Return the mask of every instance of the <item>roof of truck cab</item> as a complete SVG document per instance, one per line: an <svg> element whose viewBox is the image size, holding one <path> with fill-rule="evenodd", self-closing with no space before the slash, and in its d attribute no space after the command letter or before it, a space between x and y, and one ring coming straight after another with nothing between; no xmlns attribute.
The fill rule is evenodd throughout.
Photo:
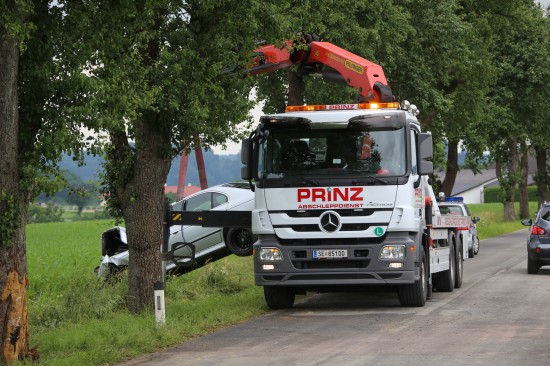
<svg viewBox="0 0 550 366"><path fill-rule="evenodd" d="M362 116L386 115L402 113L406 113L407 119L412 119L416 121L416 117L415 117L407 111L395 109L378 109L374 110L356 109L351 110L338 110L316 111L305 111L281 113L269 115L265 117L277 117L282 118L286 117L305 118L315 123L334 122L346 122L355 117Z"/></svg>

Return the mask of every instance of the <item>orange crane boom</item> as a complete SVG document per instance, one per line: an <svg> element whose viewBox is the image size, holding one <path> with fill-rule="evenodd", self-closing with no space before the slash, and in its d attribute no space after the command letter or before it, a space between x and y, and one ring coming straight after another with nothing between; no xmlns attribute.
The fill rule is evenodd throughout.
<svg viewBox="0 0 550 366"><path fill-rule="evenodd" d="M282 48L271 45L267 45L255 50L256 56L250 69L246 70L246 75L256 75L298 65L298 75L321 74L326 81L339 82L358 89L363 101L386 102L394 102L395 98L387 82L384 72L381 66L330 43L318 41L315 37L307 35L303 49L299 46L292 50L296 43L292 41L286 41L286 46ZM329 71L323 68L328 65Z"/></svg>

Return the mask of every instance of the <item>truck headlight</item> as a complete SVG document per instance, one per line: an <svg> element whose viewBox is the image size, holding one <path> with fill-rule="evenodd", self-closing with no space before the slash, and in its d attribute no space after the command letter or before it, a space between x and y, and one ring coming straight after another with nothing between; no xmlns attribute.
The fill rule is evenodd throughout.
<svg viewBox="0 0 550 366"><path fill-rule="evenodd" d="M379 259L405 259L406 249L405 245L385 245L381 250L379 255Z"/></svg>
<svg viewBox="0 0 550 366"><path fill-rule="evenodd" d="M283 256L281 252L278 248L259 248L258 253L260 261L265 262L278 262L283 261Z"/></svg>

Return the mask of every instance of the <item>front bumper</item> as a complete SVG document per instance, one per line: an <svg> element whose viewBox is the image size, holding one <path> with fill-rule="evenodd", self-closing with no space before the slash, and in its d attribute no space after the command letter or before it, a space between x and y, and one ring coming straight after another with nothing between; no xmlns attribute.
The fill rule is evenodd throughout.
<svg viewBox="0 0 550 366"><path fill-rule="evenodd" d="M282 245L274 235L261 235L255 245L254 265L255 269L255 284L263 286L289 286L305 288L316 288L326 286L395 285L412 284L419 276L417 257L418 247L411 251L411 246L417 246L414 240L407 235L388 235L383 242L372 244L366 240L362 243L352 242L343 240L337 245L316 245L314 241L296 245ZM406 254L404 259L379 259L379 253L384 245L406 245ZM346 249L348 254L347 258L333 259L313 259L313 249ZM258 253L261 247L276 248L282 252L283 260L279 262L261 262ZM390 268L390 263L402 263L402 268Z"/></svg>

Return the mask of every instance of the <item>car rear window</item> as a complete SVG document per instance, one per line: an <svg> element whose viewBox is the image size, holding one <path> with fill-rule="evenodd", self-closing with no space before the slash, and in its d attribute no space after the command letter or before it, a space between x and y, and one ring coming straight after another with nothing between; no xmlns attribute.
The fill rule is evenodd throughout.
<svg viewBox="0 0 550 366"><path fill-rule="evenodd" d="M541 213L540 215L541 219L548 221L550 221L550 206L546 206L541 209Z"/></svg>
<svg viewBox="0 0 550 366"><path fill-rule="evenodd" d="M440 209L441 214L444 215L463 215L463 211L461 207L459 206L441 206Z"/></svg>

